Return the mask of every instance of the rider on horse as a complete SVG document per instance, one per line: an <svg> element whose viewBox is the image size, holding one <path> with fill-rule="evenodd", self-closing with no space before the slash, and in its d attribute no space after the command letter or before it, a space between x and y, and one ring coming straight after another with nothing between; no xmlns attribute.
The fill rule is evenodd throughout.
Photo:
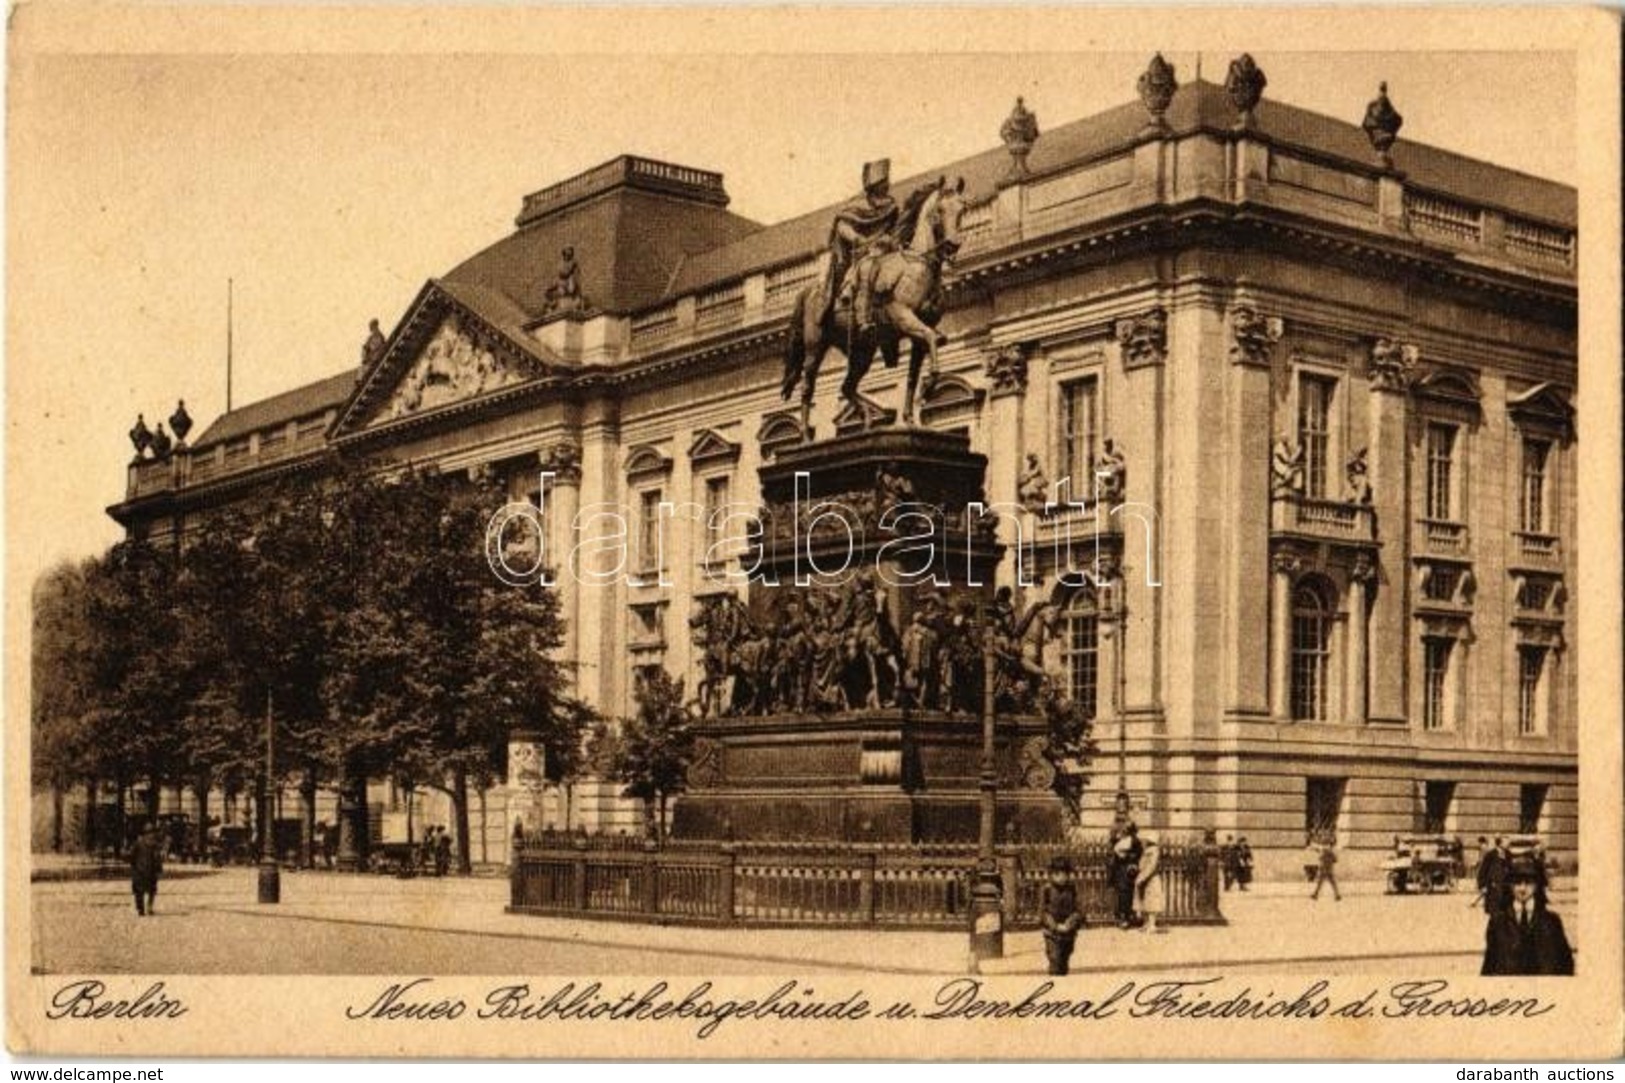
<svg viewBox="0 0 1625 1083"><path fill-rule="evenodd" d="M831 254L828 297L832 306L851 298L858 327L866 327L870 321L874 257L897 248L895 233L899 220L900 208L890 193L889 158L864 164L863 173L864 199L839 210L832 224L829 245Z"/></svg>

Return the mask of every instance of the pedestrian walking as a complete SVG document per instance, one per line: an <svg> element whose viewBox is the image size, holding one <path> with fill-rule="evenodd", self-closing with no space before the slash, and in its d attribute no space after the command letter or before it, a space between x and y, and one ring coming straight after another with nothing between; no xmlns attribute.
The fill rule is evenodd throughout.
<svg viewBox="0 0 1625 1083"><path fill-rule="evenodd" d="M1135 896L1142 850L1137 828L1133 822L1128 822L1113 845L1112 864L1113 881L1116 894L1115 905L1115 917L1120 929L1127 930L1132 926L1135 918Z"/></svg>
<svg viewBox="0 0 1625 1083"><path fill-rule="evenodd" d="M1335 877L1335 868L1337 857L1334 837L1328 836L1322 840L1318 852L1318 869L1314 890L1310 898L1317 899L1323 886L1330 884L1336 902L1341 900L1340 890Z"/></svg>
<svg viewBox="0 0 1625 1083"><path fill-rule="evenodd" d="M1538 870L1534 862L1520 858L1511 863L1507 876L1510 894L1508 905L1490 915L1486 928L1486 944L1481 974L1487 976L1522 975L1572 975L1574 971L1573 954L1560 918L1548 910L1544 892L1540 890Z"/></svg>
<svg viewBox="0 0 1625 1083"><path fill-rule="evenodd" d="M446 828L442 826L438 832L435 844L435 870L437 878L447 876L451 862L452 846L451 838Z"/></svg>
<svg viewBox="0 0 1625 1083"><path fill-rule="evenodd" d="M1072 880L1072 863L1064 855L1052 859L1049 866L1049 882L1045 885L1041 905L1041 915L1046 956L1048 961L1048 974L1056 976L1067 976L1078 932L1082 924L1082 916L1078 909L1076 887Z"/></svg>
<svg viewBox="0 0 1625 1083"><path fill-rule="evenodd" d="M1236 851L1236 881L1240 891L1247 892L1253 878L1254 868L1254 860L1250 845L1246 837L1242 836L1237 840Z"/></svg>
<svg viewBox="0 0 1625 1083"><path fill-rule="evenodd" d="M153 825L149 823L142 830L130 851L131 875L131 887L138 916L144 916L155 912L155 898L162 869L162 846Z"/></svg>
<svg viewBox="0 0 1625 1083"><path fill-rule="evenodd" d="M1492 916L1505 908L1509 904L1511 896L1508 880L1510 860L1502 837L1496 837L1492 848L1486 851L1481 858L1475 877L1478 891L1481 897L1485 913Z"/></svg>
<svg viewBox="0 0 1625 1083"><path fill-rule="evenodd" d="M1219 852L1222 881L1222 890L1229 891L1237 882L1237 850L1233 835L1227 834Z"/></svg>
<svg viewBox="0 0 1625 1083"><path fill-rule="evenodd" d="M1144 837L1137 883L1139 910L1145 920L1141 931L1154 934L1167 932L1166 927L1157 924L1166 907L1166 894L1160 866L1160 849L1157 836L1148 832Z"/></svg>

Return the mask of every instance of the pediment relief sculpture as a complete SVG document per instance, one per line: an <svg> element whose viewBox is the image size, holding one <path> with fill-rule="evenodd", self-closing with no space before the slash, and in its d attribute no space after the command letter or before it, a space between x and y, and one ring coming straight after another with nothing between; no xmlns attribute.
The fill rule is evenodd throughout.
<svg viewBox="0 0 1625 1083"><path fill-rule="evenodd" d="M540 374L516 363L466 328L462 319L454 314L448 316L425 344L401 381L382 414L384 419L394 419L429 410L533 379Z"/></svg>

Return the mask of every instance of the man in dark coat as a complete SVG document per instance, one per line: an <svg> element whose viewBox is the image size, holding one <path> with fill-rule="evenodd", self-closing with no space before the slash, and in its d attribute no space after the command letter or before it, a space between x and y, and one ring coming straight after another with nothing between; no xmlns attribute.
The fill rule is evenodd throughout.
<svg viewBox="0 0 1625 1083"><path fill-rule="evenodd" d="M1078 909L1076 888L1072 880L1072 864L1066 857L1055 857L1050 864L1050 880L1044 887L1041 911L1043 934L1049 974L1055 976L1067 976L1078 932L1082 924L1082 916Z"/></svg>
<svg viewBox="0 0 1625 1083"><path fill-rule="evenodd" d="M1507 884L1508 858L1502 838L1496 837L1493 847L1482 854L1476 874L1476 885L1482 897L1485 914L1492 915L1505 908L1509 897Z"/></svg>
<svg viewBox="0 0 1625 1083"><path fill-rule="evenodd" d="M162 868L162 849L155 828L149 823L143 830L131 850L131 883L137 914L143 916L154 912L155 897Z"/></svg>
<svg viewBox="0 0 1625 1083"><path fill-rule="evenodd" d="M1136 888L1143 848L1138 838L1137 826L1130 821L1113 844L1111 871L1116 895L1115 916L1120 929L1130 929L1134 922Z"/></svg>
<svg viewBox="0 0 1625 1083"><path fill-rule="evenodd" d="M1538 889L1538 875L1533 862L1520 859L1512 863L1508 873L1511 895L1510 905L1491 914L1486 929L1486 945L1481 973L1486 976L1523 975L1572 975L1574 971L1573 955L1560 918L1547 910L1545 897Z"/></svg>

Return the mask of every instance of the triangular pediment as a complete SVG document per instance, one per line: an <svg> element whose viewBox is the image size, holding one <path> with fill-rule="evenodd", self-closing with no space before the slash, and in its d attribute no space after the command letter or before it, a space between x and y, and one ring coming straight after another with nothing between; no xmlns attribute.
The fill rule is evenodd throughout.
<svg viewBox="0 0 1625 1083"><path fill-rule="evenodd" d="M696 436L689 449L689 456L692 462L701 463L719 461L734 461L738 459L741 449L739 444L729 441L713 430L703 430Z"/></svg>
<svg viewBox="0 0 1625 1083"><path fill-rule="evenodd" d="M377 357L361 372L355 392L341 411L335 433L355 432L430 413L550 376L550 369L532 345L520 342L431 282L421 293Z"/></svg>

